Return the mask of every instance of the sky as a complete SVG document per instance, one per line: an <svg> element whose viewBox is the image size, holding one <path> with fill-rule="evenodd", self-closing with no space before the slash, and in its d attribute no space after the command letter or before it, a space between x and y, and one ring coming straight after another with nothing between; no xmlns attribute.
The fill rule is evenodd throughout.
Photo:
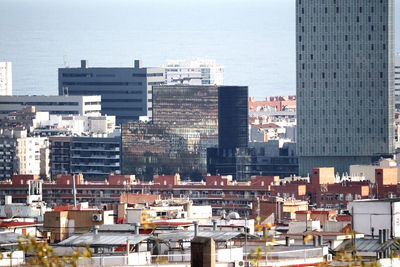
<svg viewBox="0 0 400 267"><path fill-rule="evenodd" d="M141 59L144 66L160 66L168 59L184 59L200 57L215 59L225 67L225 83L231 85L249 85L249 95L259 99L273 95L295 94L295 0L124 0L0 0L0 21L0 60L13 62L14 94L58 94L57 69L64 66L78 67L81 59L89 59L89 66L133 66L133 59ZM400 52L399 20L400 14L400 3L396 7L396 51Z"/></svg>

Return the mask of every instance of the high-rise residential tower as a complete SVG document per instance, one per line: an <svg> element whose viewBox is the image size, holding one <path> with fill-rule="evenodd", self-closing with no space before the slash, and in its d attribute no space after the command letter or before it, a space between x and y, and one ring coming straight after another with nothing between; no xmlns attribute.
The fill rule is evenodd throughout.
<svg viewBox="0 0 400 267"><path fill-rule="evenodd" d="M339 172L347 172L350 164L370 164L375 158L393 153L394 65L394 11L394 0L296 0L296 24L297 104L299 173L303 175L310 173L313 167L333 166Z"/></svg>
<svg viewBox="0 0 400 267"><path fill-rule="evenodd" d="M12 95L12 63L10 62L0 62L0 96L8 96Z"/></svg>

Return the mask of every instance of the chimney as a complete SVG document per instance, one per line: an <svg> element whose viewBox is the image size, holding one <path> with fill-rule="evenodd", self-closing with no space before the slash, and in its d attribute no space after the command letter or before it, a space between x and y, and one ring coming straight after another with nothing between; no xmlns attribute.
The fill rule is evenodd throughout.
<svg viewBox="0 0 400 267"><path fill-rule="evenodd" d="M134 229L134 233L135 235L139 235L139 229L140 223L135 222L134 224L133 222Z"/></svg>
<svg viewBox="0 0 400 267"><path fill-rule="evenodd" d="M12 204L12 196L10 195L6 195L5 198L5 205L9 205Z"/></svg>
<svg viewBox="0 0 400 267"><path fill-rule="evenodd" d="M134 60L134 68L142 68L142 64L141 60Z"/></svg>
<svg viewBox="0 0 400 267"><path fill-rule="evenodd" d="M381 229L379 229L379 244L380 244L384 243L383 238L384 240L383 234L383 230Z"/></svg>
<svg viewBox="0 0 400 267"><path fill-rule="evenodd" d="M319 246L323 246L323 237L324 236L320 235L318 237L318 242Z"/></svg>
<svg viewBox="0 0 400 267"><path fill-rule="evenodd" d="M96 236L98 233L99 225L94 225L93 228L93 232Z"/></svg>
<svg viewBox="0 0 400 267"><path fill-rule="evenodd" d="M217 220L213 219L215 220L212 220L213 227L213 231L217 231Z"/></svg>
<svg viewBox="0 0 400 267"><path fill-rule="evenodd" d="M85 69L88 68L88 61L86 60L81 60L81 68Z"/></svg>
<svg viewBox="0 0 400 267"><path fill-rule="evenodd" d="M193 221L194 229L194 236L195 238L198 234L198 221Z"/></svg>
<svg viewBox="0 0 400 267"><path fill-rule="evenodd" d="M388 230L384 229L382 231L382 240L384 244L387 240L387 231Z"/></svg>
<svg viewBox="0 0 400 267"><path fill-rule="evenodd" d="M288 247L290 247L290 238L291 237L287 236L285 238L285 245Z"/></svg>

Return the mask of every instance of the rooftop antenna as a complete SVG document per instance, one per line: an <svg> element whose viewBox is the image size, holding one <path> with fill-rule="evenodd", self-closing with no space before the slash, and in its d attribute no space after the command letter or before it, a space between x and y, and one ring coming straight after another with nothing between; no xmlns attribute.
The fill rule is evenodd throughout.
<svg viewBox="0 0 400 267"><path fill-rule="evenodd" d="M63 59L64 68L69 68L69 64L68 59L66 54L65 56L64 54Z"/></svg>

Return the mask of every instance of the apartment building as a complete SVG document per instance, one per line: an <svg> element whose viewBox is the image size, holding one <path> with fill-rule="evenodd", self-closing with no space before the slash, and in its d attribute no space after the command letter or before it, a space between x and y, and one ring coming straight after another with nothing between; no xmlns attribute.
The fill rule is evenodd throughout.
<svg viewBox="0 0 400 267"><path fill-rule="evenodd" d="M52 180L59 174L82 174L88 180L92 179L103 180L108 177L109 174L121 174L121 141L120 137L50 137L50 169Z"/></svg>
<svg viewBox="0 0 400 267"><path fill-rule="evenodd" d="M22 137L22 138L16 138L17 146L15 158L15 169L16 173L23 174L31 174L40 175L43 177L49 177L49 141L47 137Z"/></svg>

